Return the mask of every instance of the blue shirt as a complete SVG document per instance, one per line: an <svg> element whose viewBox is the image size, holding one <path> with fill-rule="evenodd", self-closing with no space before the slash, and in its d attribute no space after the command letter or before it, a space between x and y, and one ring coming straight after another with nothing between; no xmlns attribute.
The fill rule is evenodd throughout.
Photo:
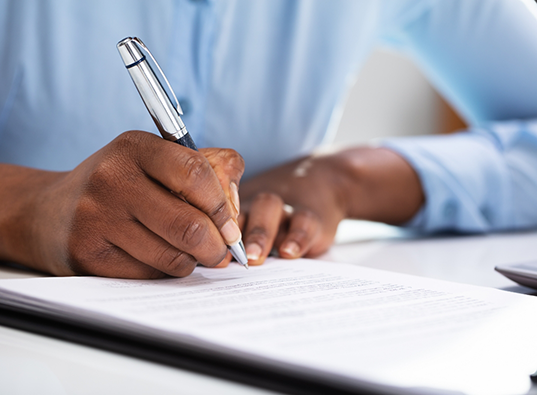
<svg viewBox="0 0 537 395"><path fill-rule="evenodd" d="M426 204L408 225L431 231L450 229L473 232L536 226L537 222L537 122L530 120L537 117L537 32L536 5L530 0L357 0L93 0L89 2L61 0L5 0L0 3L0 161L53 170L69 170L124 131L134 129L156 131L116 51L115 43L128 35L141 37L161 64L186 111L184 120L198 146L234 147L246 159L247 177L307 153L330 140L336 127L338 110L350 81L375 45L382 43L397 47L414 57L435 84L472 124L471 132L452 136L397 139L384 142L414 165L426 193Z"/></svg>

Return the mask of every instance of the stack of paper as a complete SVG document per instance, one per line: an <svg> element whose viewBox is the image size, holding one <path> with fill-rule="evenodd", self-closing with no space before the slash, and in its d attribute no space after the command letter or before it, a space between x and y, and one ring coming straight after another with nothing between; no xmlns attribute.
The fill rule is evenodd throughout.
<svg viewBox="0 0 537 395"><path fill-rule="evenodd" d="M46 313L52 317L68 317L82 323L96 323L102 327L177 344L266 366L340 382L358 391L366 383L397 387L411 392L442 393L449 391L471 394L522 394L528 391L530 384L528 376L537 369L537 298L493 289L458 284L329 262L302 259L294 261L270 260L264 265L246 271L237 265L222 269L197 268L192 275L184 279L130 280L85 277L0 280L0 304Z"/></svg>

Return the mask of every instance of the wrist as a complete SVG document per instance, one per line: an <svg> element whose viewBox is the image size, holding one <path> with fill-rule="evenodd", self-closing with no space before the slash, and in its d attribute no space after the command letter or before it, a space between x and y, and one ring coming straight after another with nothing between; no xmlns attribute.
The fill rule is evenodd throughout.
<svg viewBox="0 0 537 395"><path fill-rule="evenodd" d="M359 167L351 161L347 155L342 155L342 151L330 154L311 157L313 167L319 170L314 172L317 175L322 174L323 181L326 187L331 193L334 206L338 208L341 217L339 220L352 217L353 209L353 202L356 191L357 182L361 177Z"/></svg>
<svg viewBox="0 0 537 395"><path fill-rule="evenodd" d="M338 176L333 178L338 181L336 187L346 214L346 218L362 219L382 222L399 225L408 221L416 214L424 201L424 194L418 176L412 167L400 156L394 152L384 148L360 147L342 151L332 155L332 161L337 164Z"/></svg>
<svg viewBox="0 0 537 395"><path fill-rule="evenodd" d="M40 222L49 220L42 218L43 207L40 201L51 183L58 179L60 173L46 171L10 165L0 165L0 179L4 187L0 193L0 200L2 204L0 211L0 260L19 263L38 270L49 271L45 266L46 259L42 254L43 241L40 229ZM55 232L45 230L49 235Z"/></svg>

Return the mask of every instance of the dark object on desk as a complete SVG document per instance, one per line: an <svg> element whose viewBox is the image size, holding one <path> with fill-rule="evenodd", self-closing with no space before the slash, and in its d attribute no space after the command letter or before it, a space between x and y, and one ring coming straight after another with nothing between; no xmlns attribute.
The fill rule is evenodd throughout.
<svg viewBox="0 0 537 395"><path fill-rule="evenodd" d="M171 344L149 336L139 336L86 322L80 322L68 316L61 317L7 305L0 299L0 325L6 326L88 346L94 347L187 370L270 390L285 394L304 395L423 395L433 393L440 394L437 390L433 391L429 388L396 388L384 385L371 383L366 381L350 384L344 380L330 379L321 375L316 376L306 372L290 371L282 367L257 365L241 359L215 353L211 353L184 345ZM447 395L463 395L449 391L440 393Z"/></svg>
<svg viewBox="0 0 537 395"><path fill-rule="evenodd" d="M494 269L508 278L524 286L532 288L537 290L537 260L528 262L512 264L496 266Z"/></svg>
<svg viewBox="0 0 537 395"><path fill-rule="evenodd" d="M535 372L534 373L530 375L530 380L531 378L532 383L537 384L537 371Z"/></svg>

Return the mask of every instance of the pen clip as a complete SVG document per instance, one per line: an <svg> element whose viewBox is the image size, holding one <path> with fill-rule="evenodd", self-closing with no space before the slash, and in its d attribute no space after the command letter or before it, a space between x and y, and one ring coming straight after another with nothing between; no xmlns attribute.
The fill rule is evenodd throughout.
<svg viewBox="0 0 537 395"><path fill-rule="evenodd" d="M184 115L182 109L168 80L160 67L158 63L150 51L140 39L136 37L131 39L136 42L149 56L156 67L160 75L165 82L165 85L162 84L162 80L160 83L164 88L170 100L180 115ZM159 76L156 78L160 80Z"/></svg>

